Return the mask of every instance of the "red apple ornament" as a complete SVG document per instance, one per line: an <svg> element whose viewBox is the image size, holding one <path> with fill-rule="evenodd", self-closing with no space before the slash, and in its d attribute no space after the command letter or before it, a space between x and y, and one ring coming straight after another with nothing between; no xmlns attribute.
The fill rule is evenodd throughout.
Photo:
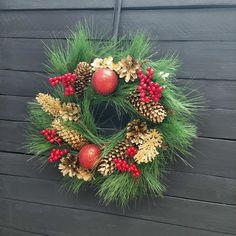
<svg viewBox="0 0 236 236"><path fill-rule="evenodd" d="M92 169L94 167L100 156L101 152L100 148L97 145L93 144L88 144L84 146L83 146L80 151L78 157L79 157L79 161L81 166L87 169Z"/></svg>
<svg viewBox="0 0 236 236"><path fill-rule="evenodd" d="M106 68L102 68L95 71L92 77L92 84L97 93L98 93L104 96L108 95L114 92L118 84L118 79L116 74L113 70Z"/></svg>

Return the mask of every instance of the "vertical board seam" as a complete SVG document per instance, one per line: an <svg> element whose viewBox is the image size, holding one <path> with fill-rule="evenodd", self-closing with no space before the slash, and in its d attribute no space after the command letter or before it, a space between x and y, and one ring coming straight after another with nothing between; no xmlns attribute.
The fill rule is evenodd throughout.
<svg viewBox="0 0 236 236"><path fill-rule="evenodd" d="M120 20L121 14L122 0L115 0L114 2L114 6L113 21L113 31L112 35L114 39L117 39L119 30Z"/></svg>

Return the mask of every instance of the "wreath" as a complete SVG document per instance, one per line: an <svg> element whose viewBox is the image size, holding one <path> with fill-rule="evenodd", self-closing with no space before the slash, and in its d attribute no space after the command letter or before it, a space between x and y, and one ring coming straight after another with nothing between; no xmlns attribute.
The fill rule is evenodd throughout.
<svg viewBox="0 0 236 236"><path fill-rule="evenodd" d="M30 105L28 137L28 150L44 165L53 163L63 176L66 184L71 191L78 192L82 185L87 184L97 189L97 193L105 203L116 201L123 206L127 204L130 199L136 199L147 194L162 195L166 188L162 181L168 162L178 159L185 161L182 157L189 153L189 149L196 134L196 128L193 121L197 108L196 98L187 98L183 88L176 87L174 80L179 63L174 55L151 61L152 49L151 41L142 33L136 33L128 38L104 40L89 40L90 34L86 28L80 25L64 43L54 40L52 46L46 48L49 61L47 71L50 75L48 93L39 93ZM109 115L102 115L108 105L114 108L116 115L121 119L124 115L128 121L124 126L112 133L104 132L106 128L102 128L98 116L104 122L109 119Z"/></svg>

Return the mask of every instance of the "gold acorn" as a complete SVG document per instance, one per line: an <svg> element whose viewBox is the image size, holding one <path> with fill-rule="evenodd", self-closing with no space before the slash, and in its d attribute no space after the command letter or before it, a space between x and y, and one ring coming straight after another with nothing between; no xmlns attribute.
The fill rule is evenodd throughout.
<svg viewBox="0 0 236 236"><path fill-rule="evenodd" d="M154 123L158 123L156 124L163 122L163 121L167 115L167 114L163 106L159 103L157 103L153 101L147 102L149 103L141 102L140 100L138 92L133 93L135 94L129 96L129 100L131 104L137 112L145 118L153 122Z"/></svg>
<svg viewBox="0 0 236 236"><path fill-rule="evenodd" d="M72 129L63 124L63 122L59 119L55 119L52 123L52 127L56 130L59 136L66 142L75 149L78 150L84 145L88 143L87 141L79 132Z"/></svg>
<svg viewBox="0 0 236 236"><path fill-rule="evenodd" d="M97 170L104 176L106 176L112 174L115 168L114 159L115 158L117 158L124 159L126 155L126 150L130 145L126 140L119 143L114 147L112 151L109 152L106 156L102 157L102 158L98 166L98 168Z"/></svg>
<svg viewBox="0 0 236 236"><path fill-rule="evenodd" d="M80 62L77 66L75 70L74 69L74 73L77 77L74 86L75 84L75 90L79 97L80 96L84 93L84 92L89 84L90 84L91 80L92 72L92 67L86 62Z"/></svg>

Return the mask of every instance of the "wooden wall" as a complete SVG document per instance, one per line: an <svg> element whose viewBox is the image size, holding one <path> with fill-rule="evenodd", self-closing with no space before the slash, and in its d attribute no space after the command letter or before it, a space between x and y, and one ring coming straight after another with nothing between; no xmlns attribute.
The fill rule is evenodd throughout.
<svg viewBox="0 0 236 236"><path fill-rule="evenodd" d="M236 2L232 0L178 0L174 1L156 0L113 0L53 0L49 1L37 0L0 0L0 236L36 236L48 235L52 236L97 235L142 235L207 236L236 235L236 86ZM38 170L38 162L27 162L28 156L24 147L25 139L24 135L26 124L25 120L27 104L38 91L43 91L42 83L46 80L42 64L46 62L42 40L48 44L52 35L62 39L77 22L85 19L98 31L103 31L109 37L114 33L121 35L134 30L145 30L150 34L153 41L159 40L159 56L169 52L177 52L182 61L182 66L178 76L178 81L181 86L187 85L198 89L206 98L206 110L200 114L198 123L199 129L198 137L195 141L195 158L189 160L194 168L187 167L181 162L171 168L166 180L168 191L163 199L145 199L137 204L133 204L124 212L114 205L104 207L89 189L82 191L80 195L75 196L60 188L61 178L55 169L49 167L43 170Z"/></svg>

